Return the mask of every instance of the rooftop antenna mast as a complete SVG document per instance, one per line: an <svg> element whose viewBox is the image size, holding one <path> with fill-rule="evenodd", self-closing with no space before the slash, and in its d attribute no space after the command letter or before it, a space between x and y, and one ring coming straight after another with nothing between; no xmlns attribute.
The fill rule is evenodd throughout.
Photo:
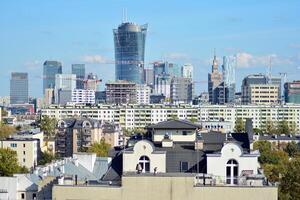
<svg viewBox="0 0 300 200"><path fill-rule="evenodd" d="M270 56L269 64L268 69L268 74L267 74L270 84L271 82L271 78L272 74L271 76L272 71L271 73L272 67L272 56Z"/></svg>
<svg viewBox="0 0 300 200"><path fill-rule="evenodd" d="M122 22L124 23L128 21L127 16L127 8L123 8L122 15Z"/></svg>

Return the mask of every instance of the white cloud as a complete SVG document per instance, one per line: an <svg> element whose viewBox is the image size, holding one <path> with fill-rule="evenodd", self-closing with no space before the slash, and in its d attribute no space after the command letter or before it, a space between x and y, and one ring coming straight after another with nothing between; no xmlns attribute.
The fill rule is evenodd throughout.
<svg viewBox="0 0 300 200"><path fill-rule="evenodd" d="M114 62L112 60L105 57L101 55L85 55L87 56L83 56L81 60L86 63L95 64L109 64Z"/></svg>
<svg viewBox="0 0 300 200"><path fill-rule="evenodd" d="M166 59L175 60L180 60L189 59L189 56L187 54L179 52L172 52L165 55Z"/></svg>
<svg viewBox="0 0 300 200"><path fill-rule="evenodd" d="M34 61L29 61L24 64L27 69L31 70L35 70L41 67L42 66L42 62L38 60L32 60Z"/></svg>
<svg viewBox="0 0 300 200"><path fill-rule="evenodd" d="M241 68L256 67L265 67L270 65L270 60L272 65L273 66L282 66L293 65L294 63L292 58L288 57L283 57L276 54L262 55L255 55L245 52L241 52L236 54L237 60L237 67Z"/></svg>

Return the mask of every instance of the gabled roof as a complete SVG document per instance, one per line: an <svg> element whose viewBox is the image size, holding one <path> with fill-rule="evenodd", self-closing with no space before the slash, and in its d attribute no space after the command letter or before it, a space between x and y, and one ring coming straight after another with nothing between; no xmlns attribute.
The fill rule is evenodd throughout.
<svg viewBox="0 0 300 200"><path fill-rule="evenodd" d="M159 123L147 126L148 129L194 129L201 128L201 126L197 124L195 124L187 120L169 120L167 121L159 122Z"/></svg>

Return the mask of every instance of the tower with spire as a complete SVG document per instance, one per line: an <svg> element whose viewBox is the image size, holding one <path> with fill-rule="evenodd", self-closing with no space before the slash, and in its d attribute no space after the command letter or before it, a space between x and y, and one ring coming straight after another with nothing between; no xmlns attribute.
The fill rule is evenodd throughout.
<svg viewBox="0 0 300 200"><path fill-rule="evenodd" d="M218 94L217 89L220 85L222 82L222 74L223 73L219 72L219 67L217 58L216 54L216 50L214 48L214 56L212 65L212 69L211 73L208 74L208 85L209 101L210 103L215 104L218 102L219 102L218 99L219 95Z"/></svg>

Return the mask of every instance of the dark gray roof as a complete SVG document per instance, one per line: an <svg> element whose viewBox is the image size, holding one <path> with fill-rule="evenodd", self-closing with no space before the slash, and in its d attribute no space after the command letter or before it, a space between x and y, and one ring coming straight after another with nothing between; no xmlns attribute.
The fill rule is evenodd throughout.
<svg viewBox="0 0 300 200"><path fill-rule="evenodd" d="M300 135L291 135L293 134L287 135L278 135L267 134L263 135L259 135L259 140L293 140L297 142L298 141L300 141Z"/></svg>
<svg viewBox="0 0 300 200"><path fill-rule="evenodd" d="M116 125L115 124L104 122L106 123L102 124L102 129L103 133L115 133L116 131Z"/></svg>
<svg viewBox="0 0 300 200"><path fill-rule="evenodd" d="M160 122L156 124L150 125L146 128L150 129L194 129L201 128L201 126L197 124L195 124L187 120L170 120L166 121Z"/></svg>

